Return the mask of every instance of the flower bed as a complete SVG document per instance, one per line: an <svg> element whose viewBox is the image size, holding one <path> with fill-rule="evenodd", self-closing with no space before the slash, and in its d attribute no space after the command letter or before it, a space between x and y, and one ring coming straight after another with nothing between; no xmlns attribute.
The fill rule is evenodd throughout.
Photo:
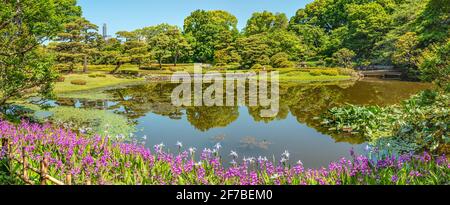
<svg viewBox="0 0 450 205"><path fill-rule="evenodd" d="M0 120L0 139L7 139L11 144L12 155L16 158L21 158L23 147L31 167L39 167L39 163L45 155L49 160L48 174L54 177L62 179L69 173L72 178L72 184L85 184L87 180L93 184L231 184L256 185L289 184L293 185L304 184L330 184L334 185L343 184L449 184L450 169L446 156L434 157L426 153L419 156L409 155L382 157L374 152L370 154L377 157L353 156L352 160L344 159L331 163L328 168L316 169L305 169L301 162L290 165L288 152L284 153L279 162L272 162L263 157L239 160L237 153L233 152L228 157L232 158L234 163L228 167L223 166L220 154L220 144L213 149L206 149L199 153L199 161L195 160L196 151L194 147L182 151L182 144L178 143L179 150L177 154L164 152L164 145L156 145L152 151L140 144L134 143L117 142L105 137L98 136L89 138L61 128L55 128L48 124L43 125L24 122L16 125ZM30 180L38 182L39 175L31 175ZM5 161L4 146L0 156Z"/></svg>

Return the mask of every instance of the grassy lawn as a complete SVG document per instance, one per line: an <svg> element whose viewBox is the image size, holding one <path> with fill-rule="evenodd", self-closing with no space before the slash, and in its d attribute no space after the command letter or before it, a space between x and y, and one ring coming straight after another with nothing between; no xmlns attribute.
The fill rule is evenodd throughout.
<svg viewBox="0 0 450 205"><path fill-rule="evenodd" d="M300 70L296 68L277 68L279 69L274 69L274 70L279 72L279 80L283 82L284 81L308 82L310 82L319 81L317 82L325 81L335 81L350 80L352 77L348 75L314 75L310 74L310 72L304 69Z"/></svg>
<svg viewBox="0 0 450 205"><path fill-rule="evenodd" d="M107 94L103 93L103 90L132 84L142 82L146 79L142 77L119 77L108 73L115 68L113 65L90 65L88 73L77 72L73 74L67 74L62 76L65 78L64 82L58 82L55 86L55 93L60 97L73 98L71 97L91 99L108 99ZM350 76L342 75L312 75L307 71L294 68L281 68L273 70L279 71L279 77L280 81L310 82L317 81L339 81L352 79ZM193 64L181 64L176 67L167 64L163 65L163 69L141 70L135 65L126 64L119 70L126 71L139 71L141 76L150 75L169 75L176 71L186 71L193 74L194 67ZM87 83L84 85L75 85L71 83L74 80L81 80ZM221 70L218 72L249 72L245 70ZM102 74L102 77L90 77L89 74ZM204 73L213 69L203 69Z"/></svg>
<svg viewBox="0 0 450 205"><path fill-rule="evenodd" d="M125 84L130 84L139 82L143 81L143 78L121 78L108 74L104 73L105 77L97 77L95 78L87 76L90 74L70 74L64 75L65 81L63 82L56 82L54 90L56 94L91 90L108 87L112 87ZM75 85L70 82L74 80L82 80L86 81L86 85Z"/></svg>
<svg viewBox="0 0 450 205"><path fill-rule="evenodd" d="M351 76L346 76L342 75L332 76L325 75L315 76L311 75L309 72L291 71L292 72L284 73L280 73L279 78L280 81L326 81L343 80L347 80L351 79Z"/></svg>

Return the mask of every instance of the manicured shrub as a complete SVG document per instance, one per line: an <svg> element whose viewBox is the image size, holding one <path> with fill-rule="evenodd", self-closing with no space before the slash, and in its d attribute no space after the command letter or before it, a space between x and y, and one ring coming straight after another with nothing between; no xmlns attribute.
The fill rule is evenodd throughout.
<svg viewBox="0 0 450 205"><path fill-rule="evenodd" d="M339 75L350 76L356 76L357 74L358 73L354 70L349 68L338 68Z"/></svg>
<svg viewBox="0 0 450 205"><path fill-rule="evenodd" d="M279 64L279 68L291 68L295 67L295 64L293 62L289 61L284 61L280 63Z"/></svg>
<svg viewBox="0 0 450 205"><path fill-rule="evenodd" d="M84 80L80 79L74 79L76 80L72 80L71 83L71 84L76 85L85 85L88 83Z"/></svg>
<svg viewBox="0 0 450 205"><path fill-rule="evenodd" d="M90 74L87 76L93 78L102 77L106 77L106 75L104 74L97 73L95 74Z"/></svg>
<svg viewBox="0 0 450 205"><path fill-rule="evenodd" d="M139 68L141 70L161 70L161 68L156 66L144 66Z"/></svg>
<svg viewBox="0 0 450 205"><path fill-rule="evenodd" d="M268 71L269 72L273 70L273 67L270 65L263 65L263 69L264 71Z"/></svg>
<svg viewBox="0 0 450 205"><path fill-rule="evenodd" d="M321 72L321 74L329 76L335 76L339 75L339 72L337 70L331 69L325 69L327 70L323 70L319 71Z"/></svg>
<svg viewBox="0 0 450 205"><path fill-rule="evenodd" d="M264 67L260 64L255 64L250 68L253 70L262 70L263 68Z"/></svg>
<svg viewBox="0 0 450 205"><path fill-rule="evenodd" d="M279 68L293 67L293 64L289 64L289 55L283 52L281 52L274 55L270 58L271 65L274 67Z"/></svg>
<svg viewBox="0 0 450 205"><path fill-rule="evenodd" d="M322 74L321 70L317 69L314 69L309 71L310 75L314 76L318 76L322 75Z"/></svg>
<svg viewBox="0 0 450 205"><path fill-rule="evenodd" d="M228 64L224 63L217 63L213 66L220 67L224 67Z"/></svg>
<svg viewBox="0 0 450 205"><path fill-rule="evenodd" d="M126 75L138 76L139 75L139 71L135 70L123 70L119 71L119 74Z"/></svg>

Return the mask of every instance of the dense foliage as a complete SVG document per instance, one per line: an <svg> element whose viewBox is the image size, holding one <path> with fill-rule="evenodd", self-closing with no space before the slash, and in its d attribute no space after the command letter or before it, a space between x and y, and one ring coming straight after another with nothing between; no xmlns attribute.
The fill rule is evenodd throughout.
<svg viewBox="0 0 450 205"><path fill-rule="evenodd" d="M347 184L449 184L450 169L446 156L434 157L427 153L416 155L407 154L399 156L392 156L376 150L368 150L371 157L357 156L352 153L353 158L349 160L343 158L337 162L331 163L328 168L316 169L305 169L300 161L291 167L289 162L290 152L283 153L280 161L269 161L266 157L252 158L244 158L241 164L237 153L233 152L228 156L232 161L231 166L224 166L220 154L220 144L215 145L214 149L204 149L197 157L196 148L182 149L182 143L177 143L178 154L172 154L164 151L164 145L156 145L153 153L142 145L131 143L114 142L110 139L98 136L94 138L88 138L63 129L56 129L49 125L42 125L23 122L16 126L0 120L0 139L8 139L11 143L12 157L21 159L23 148L31 166L36 167L45 156L49 159L49 175L62 179L69 173L73 184L85 184L89 182L95 184L235 184L252 185L263 184L267 185L276 184L330 184L334 185ZM14 171L21 166L16 163L12 162L9 171ZM5 151L0 154L2 165L6 165ZM31 175L30 180L37 182L40 178L36 175Z"/></svg>
<svg viewBox="0 0 450 205"><path fill-rule="evenodd" d="M385 107L372 106L366 107L349 105L349 106L330 109L326 115L323 124L333 130L341 132L351 132L362 135L367 138L373 144L382 146L388 144L396 151L401 153L410 152L414 152L420 150L426 150L436 152L449 153L450 131L450 115L449 111L450 103L450 95L447 93L442 93L430 91L426 91L398 105Z"/></svg>
<svg viewBox="0 0 450 205"><path fill-rule="evenodd" d="M344 67L380 65L393 65L404 70L410 77L430 81L436 80L440 84L448 84L450 70L448 57L450 9L448 0L316 0L298 11L290 20L284 13L273 13L266 11L254 13L240 33L237 28L237 18L228 12L219 10L208 11L200 10L194 11L185 19L183 28L166 24L147 27L133 31L121 31L113 38L100 36L96 31L97 27L81 16L81 8L77 6L75 0L35 0L26 2L18 1L1 1L1 48L0 58L1 74L1 82L0 104L4 104L10 98L38 88L42 94L49 94L54 76L52 62L56 60L57 68L72 71L77 64L82 64L85 72L88 64L112 64L116 66L112 73L116 73L124 63L135 63L141 68L152 69L152 63L157 62L162 70L162 63L186 63L199 62L215 64L219 68L238 68L303 67L312 61L319 66L340 66ZM47 41L51 42L49 46L42 46ZM54 54L55 60L48 54Z"/></svg>
<svg viewBox="0 0 450 205"><path fill-rule="evenodd" d="M76 4L76 0L38 0L18 1L2 0L0 3L0 106L4 105L8 100L14 97L19 97L24 94L33 90L37 91L41 94L48 96L51 92L53 79L55 79L55 74L52 68L52 57L40 48L42 44L54 38L58 32L62 30L63 24L71 21L73 17L81 15L81 9Z"/></svg>
<svg viewBox="0 0 450 205"><path fill-rule="evenodd" d="M89 60L93 63L100 64L110 63L120 65L129 62L141 65L145 64L149 66L154 62L163 63L185 63L198 62L215 64L221 67L251 68L255 65L278 67L301 67L307 62L316 62L321 65L351 67L357 66L390 65L403 69L411 77L431 81L437 78L448 78L448 61L445 52L449 37L449 0L316 0L298 11L290 20L285 14L266 11L254 13L240 33L237 28L237 18L228 12L220 10L205 11L201 10L194 11L186 18L182 29L168 24L162 24L131 31L122 31L117 33L117 38L105 39L99 35L91 42L98 52L98 56ZM86 50L76 49L85 56ZM283 60L280 65L280 55ZM87 32L77 32L82 34Z"/></svg>

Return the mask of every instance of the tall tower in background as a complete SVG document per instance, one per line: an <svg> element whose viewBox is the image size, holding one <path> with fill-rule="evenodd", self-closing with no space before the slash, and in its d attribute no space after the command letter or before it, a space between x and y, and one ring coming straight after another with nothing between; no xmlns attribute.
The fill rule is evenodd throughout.
<svg viewBox="0 0 450 205"><path fill-rule="evenodd" d="M104 23L102 29L102 34L104 39L106 39L108 37L107 32L107 27L106 23Z"/></svg>

